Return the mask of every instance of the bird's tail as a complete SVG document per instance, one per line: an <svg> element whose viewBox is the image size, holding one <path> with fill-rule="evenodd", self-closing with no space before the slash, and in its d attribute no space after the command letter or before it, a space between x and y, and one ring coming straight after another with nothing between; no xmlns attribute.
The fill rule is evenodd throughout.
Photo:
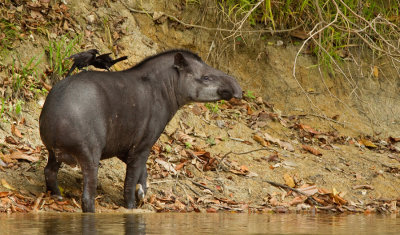
<svg viewBox="0 0 400 235"><path fill-rule="evenodd" d="M128 57L127 56L123 56L123 57L118 58L112 61L112 64L114 64L121 61L128 59Z"/></svg>
<svg viewBox="0 0 400 235"><path fill-rule="evenodd" d="M68 72L66 76L67 77L73 72L76 67L76 64L74 63Z"/></svg>

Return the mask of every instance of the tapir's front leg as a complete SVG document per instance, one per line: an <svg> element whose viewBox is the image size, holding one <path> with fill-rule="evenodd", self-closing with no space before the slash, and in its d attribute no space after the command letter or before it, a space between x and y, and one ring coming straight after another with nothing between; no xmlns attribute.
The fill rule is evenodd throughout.
<svg viewBox="0 0 400 235"><path fill-rule="evenodd" d="M136 208L137 204L136 203L136 185L140 183L145 193L147 190L146 182L147 178L147 173L146 162L149 154L149 150L145 150L145 151L130 153L126 162L127 166L126 172L126 176L124 186L124 191L125 207L128 209Z"/></svg>

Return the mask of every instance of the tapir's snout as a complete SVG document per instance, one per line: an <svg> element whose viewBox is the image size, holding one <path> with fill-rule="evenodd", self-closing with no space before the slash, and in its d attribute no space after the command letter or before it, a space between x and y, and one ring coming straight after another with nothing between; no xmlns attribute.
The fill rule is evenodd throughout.
<svg viewBox="0 0 400 235"><path fill-rule="evenodd" d="M230 76L226 76L223 78L224 82L223 86L217 90L218 95L223 99L226 100L230 100L231 98L242 99L242 90L239 84L236 79Z"/></svg>

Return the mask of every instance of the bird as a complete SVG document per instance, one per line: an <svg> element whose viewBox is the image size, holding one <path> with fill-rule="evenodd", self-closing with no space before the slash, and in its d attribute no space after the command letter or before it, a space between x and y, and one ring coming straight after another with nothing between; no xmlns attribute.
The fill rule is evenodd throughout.
<svg viewBox="0 0 400 235"><path fill-rule="evenodd" d="M125 60L129 57L125 56L113 60L110 56L111 53L105 53L107 54L103 54L96 57L92 64L95 67L101 69L105 69L108 71L110 71L110 67L114 65L114 64L123 60Z"/></svg>
<svg viewBox="0 0 400 235"><path fill-rule="evenodd" d="M91 49L86 51L71 55L68 59L72 59L74 62L72 66L68 72L66 76L68 77L72 71L76 68L80 69L80 70L87 66L92 65L96 58L96 55L101 53L96 49Z"/></svg>

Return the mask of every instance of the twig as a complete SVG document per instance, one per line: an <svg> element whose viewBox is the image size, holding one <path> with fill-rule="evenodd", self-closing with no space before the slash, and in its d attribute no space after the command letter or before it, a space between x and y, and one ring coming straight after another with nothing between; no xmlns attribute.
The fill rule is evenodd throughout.
<svg viewBox="0 0 400 235"><path fill-rule="evenodd" d="M266 147L262 147L264 148L254 149L249 151L236 153L237 152L232 152L233 154L240 155L246 154L258 151L267 150L274 150Z"/></svg>
<svg viewBox="0 0 400 235"><path fill-rule="evenodd" d="M264 0L260 0L251 10L250 9L239 23L238 21L239 25L239 26L232 34L225 38L223 39L227 39L231 37L234 37L237 33L243 26L243 25L254 10L263 2L264 2Z"/></svg>
<svg viewBox="0 0 400 235"><path fill-rule="evenodd" d="M318 202L311 196L301 191L286 185L275 182L270 181L266 180L263 180L263 182L266 182L276 187L278 187L293 191L302 195L307 196L308 200L312 201L314 205L323 206Z"/></svg>
<svg viewBox="0 0 400 235"><path fill-rule="evenodd" d="M207 27L200 25L190 24L182 21L175 17L175 16L164 13L162 14L186 27L197 28L209 31L231 32L235 32L238 30L219 28ZM298 25L294 27L289 29L273 30L242 30L239 32L244 33L277 33L290 32L297 29L301 27L303 25ZM130 7L123 1L120 2L129 10L129 11L137 13L150 15L155 14L153 13L155 12L138 10Z"/></svg>
<svg viewBox="0 0 400 235"><path fill-rule="evenodd" d="M316 117L327 120L328 121L330 121L340 125L344 127L346 126L346 123L340 122L333 119L325 116L325 115L312 114L308 114L308 115Z"/></svg>
<svg viewBox="0 0 400 235"><path fill-rule="evenodd" d="M200 196L202 195L197 192L191 187L189 187L191 186L185 183L186 187L187 187L194 193L198 196Z"/></svg>
<svg viewBox="0 0 400 235"><path fill-rule="evenodd" d="M214 193L216 192L212 189L206 186L196 182L190 179L187 179L197 186L201 187L205 189L207 189Z"/></svg>

